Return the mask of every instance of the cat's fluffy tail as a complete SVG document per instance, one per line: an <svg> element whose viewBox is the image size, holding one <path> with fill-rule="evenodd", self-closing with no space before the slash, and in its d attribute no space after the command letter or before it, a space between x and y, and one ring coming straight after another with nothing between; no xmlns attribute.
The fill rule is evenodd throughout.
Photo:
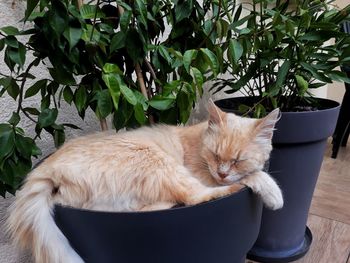
<svg viewBox="0 0 350 263"><path fill-rule="evenodd" d="M52 197L55 187L54 183L51 179L40 174L40 167L34 170L22 189L17 193L15 201L9 209L10 213L7 222L7 228L10 235L16 244L23 248L30 248L37 263L81 263L85 262L79 256L71 247L67 239L56 225L53 218L53 202Z"/></svg>

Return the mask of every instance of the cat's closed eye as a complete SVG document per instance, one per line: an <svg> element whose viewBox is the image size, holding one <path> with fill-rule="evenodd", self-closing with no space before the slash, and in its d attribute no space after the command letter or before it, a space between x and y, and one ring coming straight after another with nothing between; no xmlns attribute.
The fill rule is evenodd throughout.
<svg viewBox="0 0 350 263"><path fill-rule="evenodd" d="M238 159L234 158L230 160L231 164L231 166L237 166L242 163L248 160L249 159L241 158L243 159Z"/></svg>

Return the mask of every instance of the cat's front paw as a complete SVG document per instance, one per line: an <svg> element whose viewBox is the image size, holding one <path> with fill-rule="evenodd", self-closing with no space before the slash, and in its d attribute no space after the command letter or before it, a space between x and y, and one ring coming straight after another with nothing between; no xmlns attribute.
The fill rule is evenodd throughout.
<svg viewBox="0 0 350 263"><path fill-rule="evenodd" d="M270 191L261 196L263 200L265 206L270 209L273 210L281 209L283 207L284 203L283 196L281 191L277 184L275 187L270 188Z"/></svg>

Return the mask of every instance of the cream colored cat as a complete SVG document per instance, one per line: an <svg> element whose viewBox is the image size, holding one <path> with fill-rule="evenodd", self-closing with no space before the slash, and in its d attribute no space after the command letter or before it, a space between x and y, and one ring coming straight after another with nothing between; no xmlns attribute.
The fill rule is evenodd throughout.
<svg viewBox="0 0 350 263"><path fill-rule="evenodd" d="M79 263L84 262L71 247L62 233L55 224L52 215L52 210L55 203L81 208L112 211L129 211L167 209L178 203L193 205L236 192L246 185L261 196L266 206L272 209L277 209L283 207L283 199L280 189L271 177L262 170L272 148L271 141L274 126L279 116L279 110L275 110L263 119L259 120L240 117L222 112L210 100L209 105L209 121L188 127L160 126L142 128L132 131L117 133L100 133L79 138L69 141L29 174L23 187L17 194L8 219L8 229L17 245L31 248L36 263Z"/></svg>

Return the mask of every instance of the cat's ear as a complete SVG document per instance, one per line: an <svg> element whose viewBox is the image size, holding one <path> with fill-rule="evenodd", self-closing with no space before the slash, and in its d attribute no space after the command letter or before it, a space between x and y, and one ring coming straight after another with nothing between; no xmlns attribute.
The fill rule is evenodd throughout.
<svg viewBox="0 0 350 263"><path fill-rule="evenodd" d="M212 99L209 99L208 104L209 122L209 126L214 124L218 125L222 125L226 124L226 113L220 110L215 104Z"/></svg>
<svg viewBox="0 0 350 263"><path fill-rule="evenodd" d="M256 136L256 140L259 142L266 143L270 143L270 142L272 138L275 125L280 118L281 114L279 109L277 108L270 113L265 117L261 119L257 120L256 129L255 127Z"/></svg>

